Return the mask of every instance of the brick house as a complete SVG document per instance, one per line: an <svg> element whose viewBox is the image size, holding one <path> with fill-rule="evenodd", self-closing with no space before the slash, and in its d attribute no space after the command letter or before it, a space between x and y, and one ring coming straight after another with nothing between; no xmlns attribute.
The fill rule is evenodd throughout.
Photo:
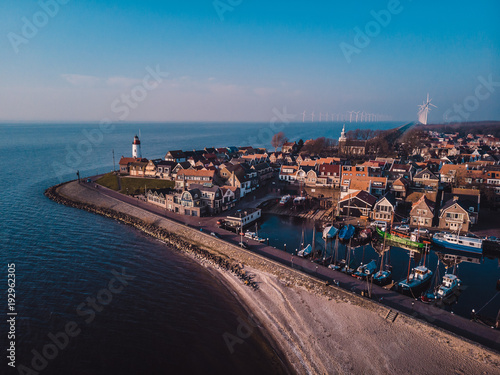
<svg viewBox="0 0 500 375"><path fill-rule="evenodd" d="M428 228L432 227L434 215L434 204L424 193L420 199L413 204L410 214L410 227L414 228L421 227Z"/></svg>
<svg viewBox="0 0 500 375"><path fill-rule="evenodd" d="M341 165L328 164L324 163L319 166L317 180L317 185L323 186L340 187L341 175Z"/></svg>

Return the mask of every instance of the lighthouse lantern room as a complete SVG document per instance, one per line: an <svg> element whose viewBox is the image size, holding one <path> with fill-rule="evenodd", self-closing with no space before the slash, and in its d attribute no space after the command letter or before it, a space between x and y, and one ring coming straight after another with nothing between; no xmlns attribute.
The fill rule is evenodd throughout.
<svg viewBox="0 0 500 375"><path fill-rule="evenodd" d="M132 148L132 157L137 158L142 158L141 148L140 141L137 135L135 135Z"/></svg>

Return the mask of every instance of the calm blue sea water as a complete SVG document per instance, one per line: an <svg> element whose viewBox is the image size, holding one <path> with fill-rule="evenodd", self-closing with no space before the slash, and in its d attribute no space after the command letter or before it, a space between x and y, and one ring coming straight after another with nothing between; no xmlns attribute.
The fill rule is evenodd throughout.
<svg viewBox="0 0 500 375"><path fill-rule="evenodd" d="M113 166L112 149L117 163L121 155L130 156L133 136L140 132L143 157L154 158L163 157L169 149L193 149L208 146L248 145L270 147L271 134L282 129L290 139L339 136L341 124L322 123L294 124L117 124L111 129L100 129L98 124L0 124L0 197L1 224L0 229L0 260L1 278L6 284L8 263L16 264L17 354L16 363L31 367L34 353L48 350L45 355L54 359L34 364L44 368L42 374L155 374L178 373L273 373L271 348L258 329L230 352L223 338L225 333L236 335L241 319L247 319L247 314L231 293L219 284L204 268L132 229L105 218L54 203L43 196L44 190L50 186L75 177L76 169L84 176L109 171ZM54 354L49 335L63 331L68 323L74 321L82 331ZM133 276L120 293L112 294L110 302L103 291L114 277L113 270ZM109 303L96 313L92 322L86 305L96 296ZM380 128L392 128L400 123L375 124ZM1 347L5 354L6 339L2 332ZM2 374L6 368L6 357L2 355ZM6 314L5 286L2 308ZM374 124L357 124L361 127L374 127Z"/></svg>

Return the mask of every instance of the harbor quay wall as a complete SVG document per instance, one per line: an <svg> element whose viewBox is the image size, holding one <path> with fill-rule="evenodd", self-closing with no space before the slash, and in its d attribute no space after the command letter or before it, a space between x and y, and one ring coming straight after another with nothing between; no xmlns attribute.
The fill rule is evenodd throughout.
<svg viewBox="0 0 500 375"><path fill-rule="evenodd" d="M101 215L131 226L150 236L162 241L172 249L191 255L203 263L207 262L220 270L230 272L251 288L258 289L258 284L254 281L251 273L244 270L246 266L269 273L278 277L281 282L288 286L301 286L312 292L333 300L346 302L364 307L376 312L385 317L389 310L382 305L332 285L328 285L323 281L277 262L273 260L214 237L197 229L184 225L134 206L100 194L94 190L88 188L83 184L78 184L75 180L48 188L45 192L46 196L57 203Z"/></svg>

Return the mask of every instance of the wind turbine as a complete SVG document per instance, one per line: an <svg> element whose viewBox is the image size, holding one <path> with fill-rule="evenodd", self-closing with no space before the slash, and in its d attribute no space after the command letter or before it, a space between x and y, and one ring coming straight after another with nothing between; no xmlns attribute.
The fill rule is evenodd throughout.
<svg viewBox="0 0 500 375"><path fill-rule="evenodd" d="M314 112L313 110L311 115L312 117L311 118L311 122L314 122Z"/></svg>
<svg viewBox="0 0 500 375"><path fill-rule="evenodd" d="M327 112L325 116L326 116L326 122L328 122L329 117L329 113Z"/></svg>
<svg viewBox="0 0 500 375"><path fill-rule="evenodd" d="M348 112L350 115L350 123L352 123L352 117L353 113L356 113L353 111L348 111Z"/></svg>
<svg viewBox="0 0 500 375"><path fill-rule="evenodd" d="M354 112L356 115L356 124L358 121L358 116L360 113L360 111Z"/></svg>
<svg viewBox="0 0 500 375"><path fill-rule="evenodd" d="M304 109L303 114L303 122L305 122L306 111Z"/></svg>
<svg viewBox="0 0 500 375"><path fill-rule="evenodd" d="M427 120L429 111L431 110L431 106L437 108L437 106L433 105L431 102L432 99L429 99L429 94L427 94L427 101L424 101L422 105L419 105L418 120L421 124L426 125L427 125Z"/></svg>
<svg viewBox="0 0 500 375"><path fill-rule="evenodd" d="M319 122L323 121L322 120L322 114L320 111L319 118Z"/></svg>

